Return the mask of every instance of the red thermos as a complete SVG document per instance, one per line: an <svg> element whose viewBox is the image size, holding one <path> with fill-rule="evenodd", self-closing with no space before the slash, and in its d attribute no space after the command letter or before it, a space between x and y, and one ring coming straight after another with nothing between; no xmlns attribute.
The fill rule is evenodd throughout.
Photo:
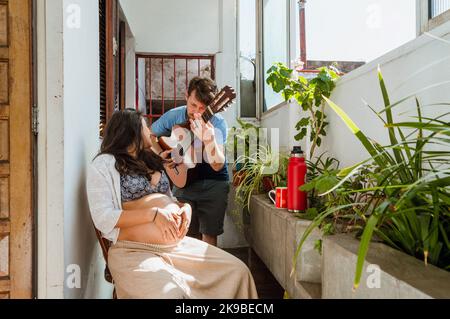
<svg viewBox="0 0 450 319"><path fill-rule="evenodd" d="M288 211L297 213L306 211L307 207L307 193L299 190L299 186L300 187L305 184L307 168L301 147L296 146L292 152L289 160L288 169L287 185L288 187Z"/></svg>

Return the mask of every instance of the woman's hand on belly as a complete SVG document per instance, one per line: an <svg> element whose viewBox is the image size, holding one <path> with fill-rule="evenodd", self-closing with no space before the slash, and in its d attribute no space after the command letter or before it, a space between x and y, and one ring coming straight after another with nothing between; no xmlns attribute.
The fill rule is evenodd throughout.
<svg viewBox="0 0 450 319"><path fill-rule="evenodd" d="M179 212L180 219L181 219L179 228L181 234L181 238L184 238L187 234L190 225L192 214L192 209L190 205L186 203L181 208Z"/></svg>
<svg viewBox="0 0 450 319"><path fill-rule="evenodd" d="M161 231L163 235L163 239L170 241L180 238L182 234L180 229L181 223L181 216L176 212L164 209L159 209L155 220L155 224Z"/></svg>
<svg viewBox="0 0 450 319"><path fill-rule="evenodd" d="M151 222L134 227L125 228L121 228L119 235L119 240L134 241L139 242L159 244L172 244L178 242L185 237L187 231L186 223L189 224L191 218L190 207L181 207L169 197L163 194L152 194L135 201L122 203L123 209L127 210L142 209L153 209L158 207L158 213L153 221L153 213Z"/></svg>
<svg viewBox="0 0 450 319"><path fill-rule="evenodd" d="M154 222L144 224L132 227L120 229L119 240L156 244L172 244L177 243L184 237L180 230L181 226L181 217L174 210L173 212L165 209L158 209L158 213Z"/></svg>

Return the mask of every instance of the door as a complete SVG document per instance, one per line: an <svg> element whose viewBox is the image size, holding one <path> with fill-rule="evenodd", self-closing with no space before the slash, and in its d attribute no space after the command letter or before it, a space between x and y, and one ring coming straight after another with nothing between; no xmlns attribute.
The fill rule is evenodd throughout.
<svg viewBox="0 0 450 319"><path fill-rule="evenodd" d="M31 67L31 0L0 0L0 298L32 298L32 259L33 255L32 242L33 225L32 210L32 151L31 112L32 108Z"/></svg>

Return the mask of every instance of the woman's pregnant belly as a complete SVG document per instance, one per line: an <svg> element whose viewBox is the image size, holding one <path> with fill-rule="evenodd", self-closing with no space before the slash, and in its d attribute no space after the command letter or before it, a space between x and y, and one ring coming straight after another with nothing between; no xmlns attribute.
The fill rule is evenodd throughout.
<svg viewBox="0 0 450 319"><path fill-rule="evenodd" d="M178 243L183 238L176 238L176 240L170 240L164 239L163 234L154 222L127 228L122 228L120 231L118 240L146 243L151 244L158 244L165 245ZM180 208L171 198L163 194L152 194L135 201L127 202L122 203L123 209L126 210L131 210L157 207L169 211L178 212Z"/></svg>

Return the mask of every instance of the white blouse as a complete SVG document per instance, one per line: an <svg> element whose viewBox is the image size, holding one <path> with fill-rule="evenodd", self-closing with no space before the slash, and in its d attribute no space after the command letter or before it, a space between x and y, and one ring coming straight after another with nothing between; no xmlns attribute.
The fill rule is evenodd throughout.
<svg viewBox="0 0 450 319"><path fill-rule="evenodd" d="M115 166L116 161L114 155L105 154L97 157L89 167L87 175L87 195L92 219L96 228L102 233L103 237L111 241L115 244L119 235L120 229L116 227L122 212L120 185L120 175Z"/></svg>
<svg viewBox="0 0 450 319"><path fill-rule="evenodd" d="M102 234L103 237L111 241L115 244L119 236L120 229L116 227L122 213L121 189L120 180L120 175L115 167L116 161L114 155L105 154L99 156L93 161L89 167L87 175L87 195L92 219L95 226ZM169 188L167 195L171 197L176 201Z"/></svg>

